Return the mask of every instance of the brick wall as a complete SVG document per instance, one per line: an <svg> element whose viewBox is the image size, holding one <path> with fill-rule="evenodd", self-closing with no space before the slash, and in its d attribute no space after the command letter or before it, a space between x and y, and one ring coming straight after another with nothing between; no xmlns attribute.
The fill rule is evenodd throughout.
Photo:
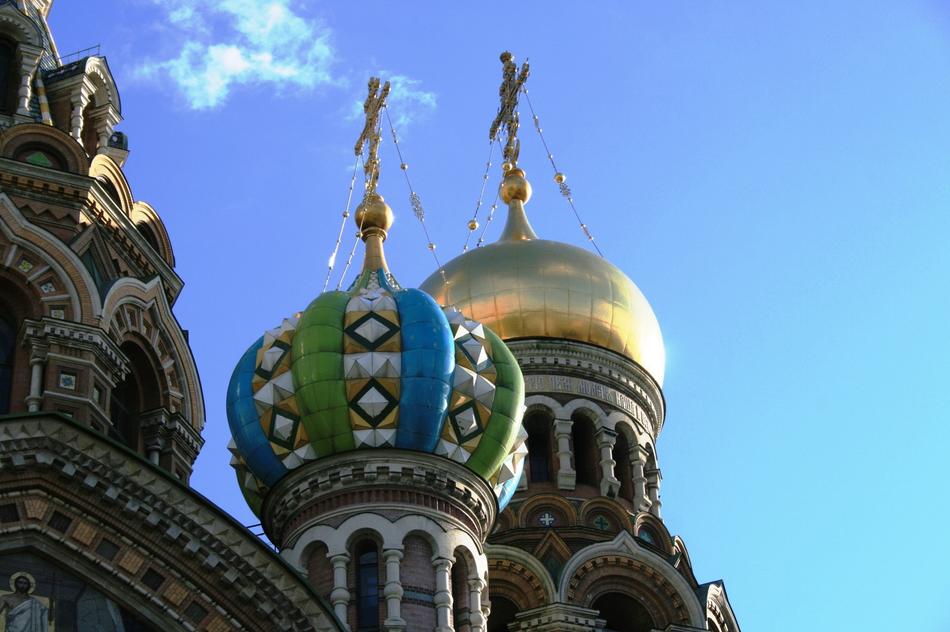
<svg viewBox="0 0 950 632"><path fill-rule="evenodd" d="M404 591L401 612L407 623L407 630L423 632L433 630L436 625L436 614L434 602L435 582L435 573L432 563L433 550L423 537L411 535L404 540L404 556L402 561L400 577Z"/></svg>

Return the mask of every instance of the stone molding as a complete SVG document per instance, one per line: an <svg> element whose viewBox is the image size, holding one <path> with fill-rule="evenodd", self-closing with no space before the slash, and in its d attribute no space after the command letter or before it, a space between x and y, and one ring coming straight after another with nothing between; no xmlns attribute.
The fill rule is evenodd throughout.
<svg viewBox="0 0 950 632"><path fill-rule="evenodd" d="M595 346L577 342L561 340L525 339L505 342L517 359L524 374L527 394L544 393L563 393L597 400L611 408L625 412L646 425L655 439L660 433L665 417L665 401L659 384L638 364L615 353ZM545 383L539 383L537 388L532 388L532 382L539 382L545 378Z"/></svg>
<svg viewBox="0 0 950 632"><path fill-rule="evenodd" d="M93 431L57 415L35 414L0 419L0 483L45 473L55 474L66 493L82 485L82 503L92 503L120 515L130 530L122 535L134 541L160 535L163 551L175 566L193 566L196 570L184 573L215 597L219 605L240 603L241 607L253 609L254 618L230 621L238 629L310 630L322 632L342 629L327 607L300 576L263 543L208 501L174 480L165 472L147 463L137 455Z"/></svg>
<svg viewBox="0 0 950 632"><path fill-rule="evenodd" d="M128 360L125 355L110 337L99 328L74 322L52 319L45 317L40 320L25 320L23 327L23 342L30 348L47 345L52 341L69 347L81 347L92 351L102 362L102 367L108 370L115 383L121 382L129 372Z"/></svg>
<svg viewBox="0 0 950 632"><path fill-rule="evenodd" d="M373 449L353 451L316 460L294 470L280 481L265 497L261 514L264 529L270 539L281 548L294 539L296 534L317 522L329 524L370 508L374 511L404 510L408 507L416 514L455 524L472 535L477 542L483 542L494 523L497 511L497 500L489 484L462 465L440 456L403 450Z"/></svg>

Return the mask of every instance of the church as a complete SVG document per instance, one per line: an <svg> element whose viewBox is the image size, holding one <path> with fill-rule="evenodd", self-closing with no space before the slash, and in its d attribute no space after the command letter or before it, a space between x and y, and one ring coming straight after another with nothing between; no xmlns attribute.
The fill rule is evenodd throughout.
<svg viewBox="0 0 950 632"><path fill-rule="evenodd" d="M504 148L499 195L508 212L500 239L473 247L439 268L417 289L399 285L399 261L387 262L384 243L390 237L394 213L378 190L380 126L391 86L371 78L356 149L363 162L365 188L343 219L358 230L365 248L344 289L324 291L294 314L265 314L275 326L229 353L237 360L224 401L205 402L186 332L173 313L185 281L176 273L174 249L158 210L135 197L122 169L129 153L119 92L107 61L96 49L61 58L46 20L53 0L0 0L0 632L154 632L159 630L373 632L671 632L740 630L722 581L697 581L684 540L670 533L662 517L658 441L665 419L663 339L653 309L632 280L597 252L537 236L529 221L530 181L519 165L518 108L529 68L503 53L499 107L490 135ZM265 542L189 485L208 406L228 414L234 487L260 519ZM568 198L563 175L554 177Z"/></svg>

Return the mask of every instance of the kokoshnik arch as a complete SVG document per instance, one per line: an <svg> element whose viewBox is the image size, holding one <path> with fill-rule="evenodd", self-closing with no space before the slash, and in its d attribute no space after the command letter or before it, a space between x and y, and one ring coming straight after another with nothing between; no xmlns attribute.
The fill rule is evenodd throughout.
<svg viewBox="0 0 950 632"><path fill-rule="evenodd" d="M657 441L666 416L662 388L665 360L661 331L647 299L621 270L591 251L537 237L524 210L533 190L519 164L519 103L530 70L504 53L499 109L489 134L504 147L500 196L508 207L507 223L498 242L472 249L439 269L418 289L401 288L383 253L394 215L378 191L380 129L390 86L371 79L356 154L364 156L366 192L353 215L365 245L364 265L346 291L327 291L240 350L225 404L238 491L258 516L275 551L189 486L190 471L202 444L205 405L188 340L172 311L182 288L171 242L157 210L135 198L123 172L129 142L119 130L122 107L106 58L95 53L64 64L46 22L52 0L0 0L0 530L0 616L8 630L261 630L493 632L739 630L722 582L698 583L683 541L671 535L662 519Z"/></svg>

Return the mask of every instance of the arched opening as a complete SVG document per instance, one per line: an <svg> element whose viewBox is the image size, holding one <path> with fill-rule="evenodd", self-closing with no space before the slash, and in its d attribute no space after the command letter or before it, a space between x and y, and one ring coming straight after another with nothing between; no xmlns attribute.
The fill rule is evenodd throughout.
<svg viewBox="0 0 950 632"><path fill-rule="evenodd" d="M121 197L116 187L110 179L101 176L97 178L97 182L101 185L109 198L115 203L117 207L122 208Z"/></svg>
<svg viewBox="0 0 950 632"><path fill-rule="evenodd" d="M159 245L159 242L153 230L145 223L137 223L136 228L138 231L146 240L155 252L161 256L162 252Z"/></svg>
<svg viewBox="0 0 950 632"><path fill-rule="evenodd" d="M404 593L401 610L402 617L407 621L415 622L411 629L432 630L437 626L437 620L434 597L436 589L435 571L432 560L433 550L429 540L419 533L412 533L403 540L403 558L401 564L400 578L403 585ZM411 599L405 596L411 594Z"/></svg>
<svg viewBox="0 0 950 632"><path fill-rule="evenodd" d="M653 545L658 547L660 542L659 537L652 528L645 526L641 526L638 530L637 537Z"/></svg>
<svg viewBox="0 0 950 632"><path fill-rule="evenodd" d="M17 103L20 80L15 43L5 38L0 38L0 113L11 115L16 112Z"/></svg>
<svg viewBox="0 0 950 632"><path fill-rule="evenodd" d="M354 550L356 585L356 629L360 632L377 632L380 628L379 619L380 594L379 587L379 556L377 544L371 540L365 539L358 542Z"/></svg>
<svg viewBox="0 0 950 632"><path fill-rule="evenodd" d="M35 143L27 143L18 149L14 157L16 160L37 166L60 170L66 170L66 161L59 152L46 145Z"/></svg>
<svg viewBox="0 0 950 632"><path fill-rule="evenodd" d="M83 125L81 136L81 143L87 154L91 157L97 153L98 145L98 131L96 130L92 120L91 111L94 105L91 99L82 113Z"/></svg>
<svg viewBox="0 0 950 632"><path fill-rule="evenodd" d="M598 482L598 463L596 443L594 437L594 424L587 418L576 414L573 418L572 431L572 439L574 463L577 485L587 485L596 486Z"/></svg>
<svg viewBox="0 0 950 632"><path fill-rule="evenodd" d="M10 412L13 371L14 367L15 337L16 331L14 326L8 319L5 314L0 313L0 416Z"/></svg>
<svg viewBox="0 0 950 632"><path fill-rule="evenodd" d="M632 597L621 593L611 592L602 595L595 600L591 607L600 612L600 617L606 620L605 632L649 632L654 629L656 625L646 608L638 601Z"/></svg>
<svg viewBox="0 0 950 632"><path fill-rule="evenodd" d="M551 418L542 412L534 412L529 414L524 423L528 436L526 443L528 450L528 480L533 483L547 482L553 479L552 468L552 443L551 439L552 429Z"/></svg>
<svg viewBox="0 0 950 632"><path fill-rule="evenodd" d="M120 348L129 360L129 372L125 379L113 388L110 400L110 415L112 423L111 436L137 452L144 453L145 447L142 442L141 431L141 418L142 413L159 408L161 404L161 392L156 370L144 350L134 342L126 341Z"/></svg>
<svg viewBox="0 0 950 632"><path fill-rule="evenodd" d="M491 609L487 625L487 632L509 632L509 624L515 622L515 618L519 610L516 604L507 598L492 595L490 598Z"/></svg>
<svg viewBox="0 0 950 632"><path fill-rule="evenodd" d="M634 491L632 470L632 466L630 456L630 445L625 435L622 431L617 434L614 447L612 453L612 457L615 462L615 476L620 483L619 497L624 499L632 503L634 502Z"/></svg>
<svg viewBox="0 0 950 632"><path fill-rule="evenodd" d="M471 610L469 600L470 594L468 590L469 566L465 557L461 552L456 552L451 572L453 607L453 623L455 632L470 632L471 628L470 616Z"/></svg>

